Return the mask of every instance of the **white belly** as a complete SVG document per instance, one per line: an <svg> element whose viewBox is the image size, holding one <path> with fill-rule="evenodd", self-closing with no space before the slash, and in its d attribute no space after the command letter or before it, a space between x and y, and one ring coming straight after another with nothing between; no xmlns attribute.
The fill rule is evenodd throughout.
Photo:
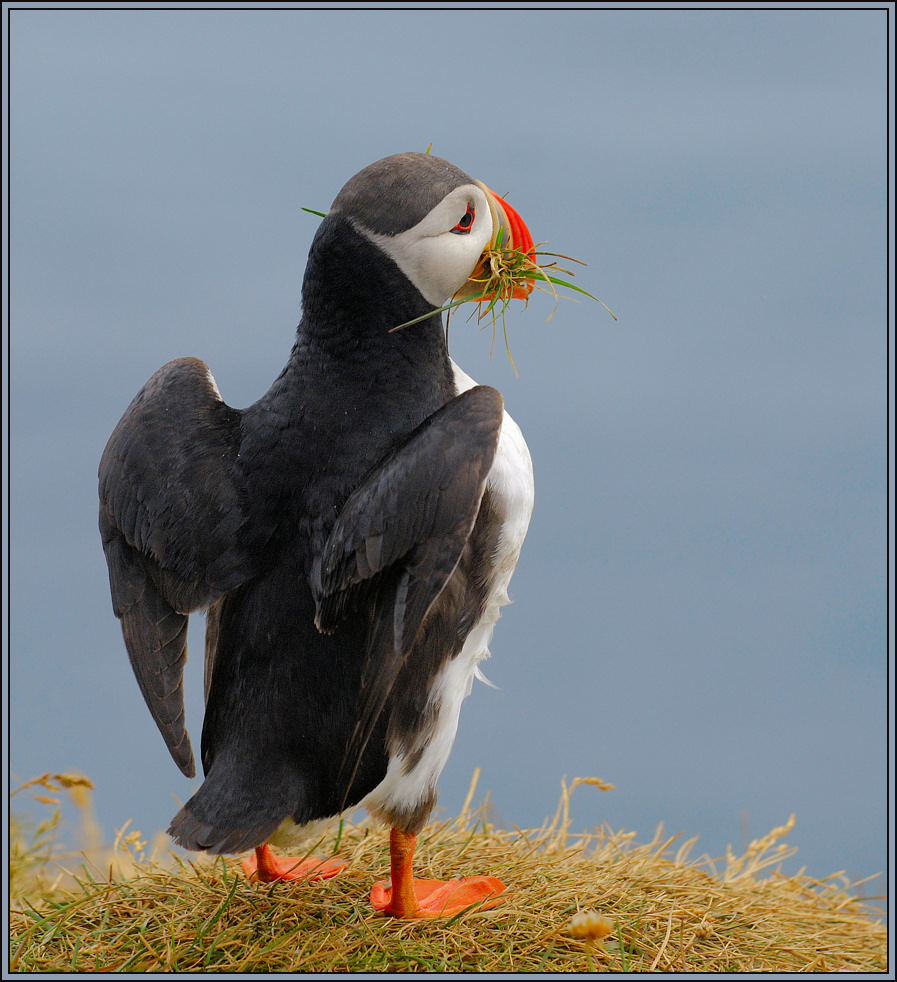
<svg viewBox="0 0 897 982"><path fill-rule="evenodd" d="M495 458L487 480L487 487L498 510L505 518L497 550L495 574L482 616L467 638L459 655L446 663L431 684L429 700L439 706L436 725L428 744L412 770L406 773L402 754L391 757L385 778L361 803L374 818L383 818L394 809L411 809L430 794L448 759L456 735L461 703L469 695L475 677L481 677L477 666L490 655L488 647L502 606L509 603L508 586L517 563L529 523L534 501L534 485L531 459L520 429L505 411ZM459 394L478 384L453 363L456 384Z"/></svg>

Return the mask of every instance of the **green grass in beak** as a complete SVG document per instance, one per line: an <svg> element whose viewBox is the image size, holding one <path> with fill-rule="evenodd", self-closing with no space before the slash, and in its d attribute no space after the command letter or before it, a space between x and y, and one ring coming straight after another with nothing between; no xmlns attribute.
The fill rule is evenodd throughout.
<svg viewBox="0 0 897 982"><path fill-rule="evenodd" d="M442 312L450 313L461 304L471 302L477 304L476 316L479 322L491 317L493 332L493 345L500 318L507 354L516 375L517 371L510 348L505 316L511 301L514 288L531 280L536 280L536 288L552 294L555 299L555 305L546 322L553 316L560 298L557 287L581 294L601 304L616 321L616 316L604 302L587 291L555 274L560 273L567 277L573 277L575 272L559 265L558 259L585 266L582 261L560 254L545 252L526 253L516 250L502 248L503 231L500 227L494 247L486 250L479 266L481 271L472 276L467 285L476 284L479 289L461 299L451 301L430 313L397 326L392 331L403 329ZM551 257L552 261L544 264L537 261L537 257ZM524 305L528 306L528 299L524 299Z"/></svg>

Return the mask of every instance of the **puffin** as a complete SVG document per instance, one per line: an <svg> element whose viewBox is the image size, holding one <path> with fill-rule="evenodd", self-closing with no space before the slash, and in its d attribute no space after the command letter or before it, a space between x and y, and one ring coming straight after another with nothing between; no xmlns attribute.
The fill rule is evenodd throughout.
<svg viewBox="0 0 897 982"><path fill-rule="evenodd" d="M453 164L428 153L399 153L365 167L341 188L313 237L302 287L300 321L287 364L266 394L242 411L226 404L206 363L188 356L160 367L138 393L109 437L99 465L99 523L115 612L141 693L176 765L191 779L196 767L184 715L183 675L189 614L205 611L204 713L201 742L202 783L171 821L169 836L187 850L247 855L242 868L254 881L297 880L334 876L347 865L339 857L298 859L278 851L361 806L390 833L390 877L374 884L369 899L375 909L397 918L439 917L500 902L505 883L485 874L440 882L413 876L414 845L436 802L437 782L455 739L460 709L480 671L525 538L533 505L533 470L526 443L495 388L475 384L450 358L442 309L451 301L476 298L485 253L496 246L534 253L534 239L511 204ZM528 298L534 279L503 286L501 299Z"/></svg>

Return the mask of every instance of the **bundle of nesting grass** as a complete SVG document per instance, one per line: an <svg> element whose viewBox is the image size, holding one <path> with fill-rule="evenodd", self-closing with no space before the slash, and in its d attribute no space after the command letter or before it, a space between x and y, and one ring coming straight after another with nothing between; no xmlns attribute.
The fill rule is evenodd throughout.
<svg viewBox="0 0 897 982"><path fill-rule="evenodd" d="M493 345L500 320L507 354L516 375L516 366L512 357L507 333L506 314L512 300L521 298L526 305L533 288L552 294L555 305L547 320L552 318L560 297L558 288L570 290L595 300L616 320L616 316L607 305L587 291L558 276L575 277L574 271L560 265L559 260L584 266L582 260L556 253L539 251L539 243L531 249L522 249L503 243L503 229L499 228L495 243L485 250L475 270L461 291L448 303L434 313L447 312L447 325L452 312L463 303L472 303L477 306L470 318L476 315L477 322L490 321L493 332ZM396 326L392 330L397 331L430 317L431 313Z"/></svg>
<svg viewBox="0 0 897 982"><path fill-rule="evenodd" d="M341 855L350 860L347 873L327 881L262 885L247 882L234 859L178 858L168 854L150 860L136 834L120 837L116 855L90 859L53 890L21 899L11 913L10 968L18 972L565 972L602 971L717 972L886 971L886 933L877 911L856 900L839 876L822 881L779 875L774 869L794 851L783 843L789 824L752 844L745 856L690 860L691 841L675 849L675 837L638 845L631 834L603 829L575 836L570 830L569 795L579 780L566 787L555 820L536 831L501 832L489 826L484 808L426 828L419 841L420 875L445 877L487 868L513 886L501 905L489 910L473 910L446 920L399 921L377 915L366 902L371 883L389 867L385 841L364 823L335 829ZM322 845L336 847L334 835Z"/></svg>

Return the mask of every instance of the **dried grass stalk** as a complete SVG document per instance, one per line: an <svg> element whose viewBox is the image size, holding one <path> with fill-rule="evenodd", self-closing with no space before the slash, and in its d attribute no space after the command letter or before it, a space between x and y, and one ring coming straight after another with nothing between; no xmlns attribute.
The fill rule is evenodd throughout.
<svg viewBox="0 0 897 982"><path fill-rule="evenodd" d="M500 832L488 824L486 807L428 827L420 837L418 875L448 877L489 870L512 886L501 906L441 920L396 921L374 913L366 901L371 884L389 868L387 837L365 823L342 825L324 842L350 861L347 873L327 881L262 885L248 882L231 858L147 858L140 837L120 836L116 855L80 856L80 864L47 859L66 878L47 893L23 893L11 913L10 969L17 972L565 972L602 971L719 972L886 971L887 935L879 911L857 900L841 877L816 882L802 875L786 878L774 868L795 851L783 846L787 825L752 845L744 857L689 860L690 842L672 853L676 837L665 838L660 830L649 845L636 844L634 834L601 829L575 834L570 830L569 799L574 788L588 782L578 779L564 788L556 818L540 830Z"/></svg>

